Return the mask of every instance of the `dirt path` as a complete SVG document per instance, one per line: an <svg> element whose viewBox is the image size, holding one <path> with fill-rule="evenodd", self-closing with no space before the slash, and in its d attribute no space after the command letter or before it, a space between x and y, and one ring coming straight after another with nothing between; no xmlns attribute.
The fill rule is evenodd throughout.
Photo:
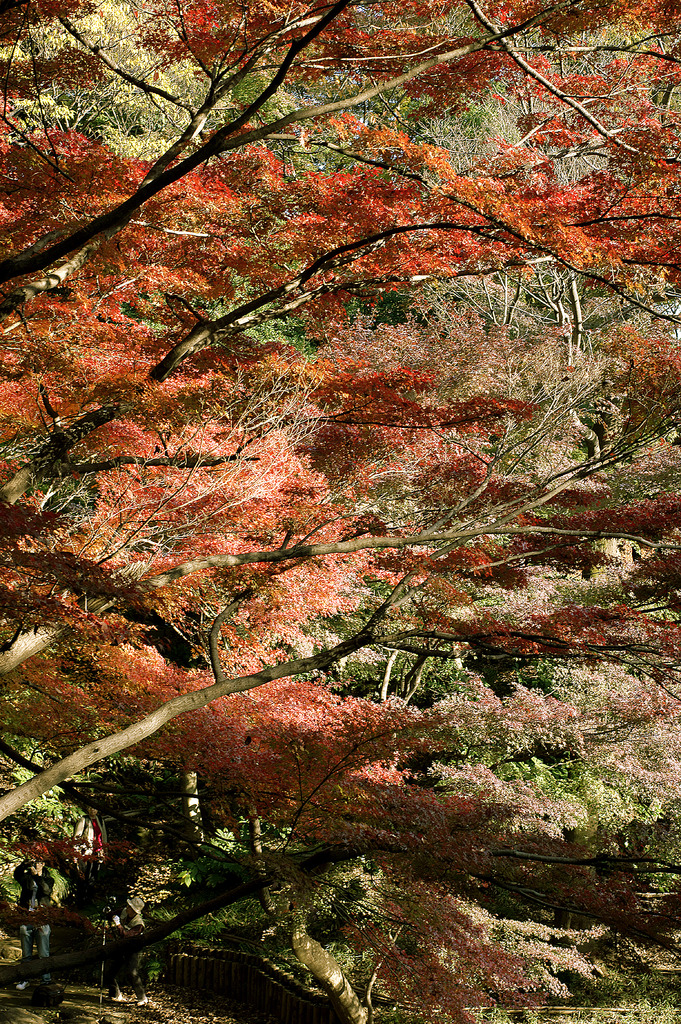
<svg viewBox="0 0 681 1024"><path fill-rule="evenodd" d="M31 1006L31 996L37 982L33 982L23 991L17 991L14 984L0 989L0 1024L98 1024L175 1024L278 1024L272 1017L255 1012L245 1005L208 992L197 992L178 988L174 986L150 985L148 991L149 1003L146 1007L138 1008L130 991L126 992L131 1001L124 1003L115 1003L108 999L105 992L100 1006L99 987L68 983L68 979L54 978L65 986L65 999L58 1009L43 1009ZM19 939L0 933L0 961L14 961L20 958ZM54 952L68 948L68 935L57 935Z"/></svg>
<svg viewBox="0 0 681 1024"><path fill-rule="evenodd" d="M102 1024L213 1024L276 1024L273 1018L253 1011L241 1004L211 994L181 990L173 987L163 988L149 987L149 1005L139 1009L133 999L127 1003L113 1003L104 996L100 1017L99 990L87 986L67 984L65 998L58 1010L36 1008L29 1005L33 986L20 993L13 987L0 990L0 1024L95 1024L101 1020Z"/></svg>

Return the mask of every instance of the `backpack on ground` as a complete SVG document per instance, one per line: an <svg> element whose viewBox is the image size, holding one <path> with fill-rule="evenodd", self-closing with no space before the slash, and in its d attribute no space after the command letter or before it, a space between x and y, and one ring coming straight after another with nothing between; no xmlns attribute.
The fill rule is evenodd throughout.
<svg viewBox="0 0 681 1024"><path fill-rule="evenodd" d="M56 1007L64 1000L64 987L55 983L44 983L37 986L32 994L31 1005L42 1007Z"/></svg>

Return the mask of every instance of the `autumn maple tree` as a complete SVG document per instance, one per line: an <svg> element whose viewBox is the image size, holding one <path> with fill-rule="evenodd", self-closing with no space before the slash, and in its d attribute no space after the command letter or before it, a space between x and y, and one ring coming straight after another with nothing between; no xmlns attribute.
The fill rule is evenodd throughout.
<svg viewBox="0 0 681 1024"><path fill-rule="evenodd" d="M457 1015L474 1003L560 990L559 970L590 971L586 959L551 942L561 914L576 914L658 939L661 924L638 897L643 869L631 852L630 822L655 799L659 821L677 802L676 730L679 647L680 198L679 11L665 0L478 3L474 0L315 4L5 0L0 4L3 104L0 116L2 249L0 670L5 678L2 755L31 776L0 795L0 813L20 830L22 810L56 786L76 786L122 751L203 779L214 822L243 836L243 858L273 935L282 933L332 998L343 1021L367 1021L373 984ZM367 967L364 1000L311 934L323 889L345 891L352 882L364 893L345 936ZM534 909L535 918L504 919L483 896L488 887ZM671 874L669 848L658 834L651 863ZM585 792L618 792L619 818ZM571 765L561 793L552 769Z"/></svg>

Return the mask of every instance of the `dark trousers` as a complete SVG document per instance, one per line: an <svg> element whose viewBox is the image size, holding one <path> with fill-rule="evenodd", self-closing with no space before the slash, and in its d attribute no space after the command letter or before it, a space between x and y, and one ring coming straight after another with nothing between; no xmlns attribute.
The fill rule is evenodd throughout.
<svg viewBox="0 0 681 1024"><path fill-rule="evenodd" d="M139 951L126 956L108 962L106 972L106 980L110 997L118 997L121 993L119 981L128 977L138 1000L145 997L145 990L139 972Z"/></svg>
<svg viewBox="0 0 681 1024"><path fill-rule="evenodd" d="M78 907L82 907L88 902L98 878L101 865L98 860L88 860L81 864L80 871L76 881L76 903Z"/></svg>

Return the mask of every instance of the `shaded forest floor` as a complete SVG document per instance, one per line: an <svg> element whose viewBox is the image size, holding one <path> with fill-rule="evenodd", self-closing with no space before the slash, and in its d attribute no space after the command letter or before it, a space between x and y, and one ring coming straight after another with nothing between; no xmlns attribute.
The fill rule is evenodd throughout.
<svg viewBox="0 0 681 1024"><path fill-rule="evenodd" d="M65 985L65 999L59 1007L50 1009L31 1006L31 996L39 980L30 983L24 991L18 991L13 984L0 990L0 1024L97 1024L184 1024L217 1024L276 1024L273 1018L253 1010L242 1004L211 993L180 989L174 986L150 985L148 989L149 1005L138 1009L131 991L123 989L130 1002L113 1003L104 992L100 1011L100 991L98 986L70 982L55 976L55 981ZM56 927L53 932L52 949L54 953L67 951L80 937L78 931ZM19 940L0 931L0 961L11 962L20 959Z"/></svg>
<svg viewBox="0 0 681 1024"><path fill-rule="evenodd" d="M100 1016L99 990L89 986L67 984L64 1001L58 1009L46 1009L31 1007L30 1002L33 985L19 993L14 986L0 990L0 1024L95 1024L101 1020L102 1024L215 1024L275 1024L273 1018L251 1010L242 1004L206 993L198 993L172 988L149 988L149 1005L139 1009L131 995L129 1003L112 1003L104 994Z"/></svg>

